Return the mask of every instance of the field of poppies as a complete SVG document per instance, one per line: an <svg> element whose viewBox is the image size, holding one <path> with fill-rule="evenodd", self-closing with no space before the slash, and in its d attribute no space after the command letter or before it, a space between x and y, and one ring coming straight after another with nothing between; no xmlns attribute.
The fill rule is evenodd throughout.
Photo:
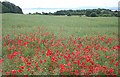
<svg viewBox="0 0 120 77"><path fill-rule="evenodd" d="M2 63L3 67L2 65L3 69L0 71L4 74L2 75L111 75L116 76L118 73L118 49L120 49L120 48L119 44L120 40L114 32L113 35L117 37L109 37L105 35L104 36L100 35L100 34L96 36L88 37L83 38L79 36L80 37L73 37L76 35L72 35L68 37L55 38L57 37L51 32L45 31L40 27L39 26L35 33L30 32L23 34L19 34L19 35L14 32L14 38L12 38L10 34L9 34L4 37L2 37L3 43L2 41L3 47L2 45L3 50L2 54L3 58L0 60L0 64Z"/></svg>
<svg viewBox="0 0 120 77"><path fill-rule="evenodd" d="M109 76L107 77L112 76L116 77L120 71L119 70L119 62L118 51L120 48L120 39L118 36L118 21L117 17L87 17L69 16L71 17L65 16L53 16L33 15L29 15L9 14L2 14L3 17L2 22L2 36L0 33L0 44L2 38L2 52L0 52L0 56L2 53L2 58L0 58L0 73L2 73L2 75L18 75L20 76L25 75L25 77L27 77L31 75L35 75L37 76L44 75L48 76L49 75L67 75L65 76L71 75L75 76L82 75L86 76L90 75L93 76L97 75L99 77L105 75L104 77Z"/></svg>

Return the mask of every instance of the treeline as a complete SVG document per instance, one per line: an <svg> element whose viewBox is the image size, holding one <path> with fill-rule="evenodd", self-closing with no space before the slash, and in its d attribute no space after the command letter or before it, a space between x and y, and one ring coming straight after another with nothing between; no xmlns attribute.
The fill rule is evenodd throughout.
<svg viewBox="0 0 120 77"><path fill-rule="evenodd" d="M22 9L18 6L17 6L14 4L7 1L2 1L4 2L0 2L0 9L1 7L0 13L16 13L23 14Z"/></svg>
<svg viewBox="0 0 120 77"><path fill-rule="evenodd" d="M97 8L99 9L92 9L78 10L63 10L57 11L53 13L49 12L50 13L41 12L43 13L39 13L37 12L32 14L34 15L38 14L39 15L60 15L69 16L76 15L81 16L94 17L114 17L112 16L117 17L119 16L117 9L116 11L113 11L109 9L103 9ZM29 14L31 14L30 12Z"/></svg>
<svg viewBox="0 0 120 77"><path fill-rule="evenodd" d="M96 9L91 9L77 10L60 10L53 13L49 12L49 13L44 12L40 13L36 12L37 13L30 13L28 14L37 15L35 14L40 15L57 15L70 16L75 15L80 16L95 17L120 17L119 11L115 10L117 11L113 11L109 9L103 9L100 8ZM7 1L6 1L1 2L0 0L0 8L3 8L1 9L3 10L0 9L0 13L16 13L23 14L22 9L18 6L17 6L14 4Z"/></svg>

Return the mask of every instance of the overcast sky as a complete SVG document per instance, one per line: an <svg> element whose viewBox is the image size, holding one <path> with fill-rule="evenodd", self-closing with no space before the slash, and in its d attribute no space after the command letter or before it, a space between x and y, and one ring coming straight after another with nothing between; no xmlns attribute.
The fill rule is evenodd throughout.
<svg viewBox="0 0 120 77"><path fill-rule="evenodd" d="M14 4L19 6L23 9L24 8L71 8L86 7L90 7L88 6L93 7L117 7L118 5L119 0L6 0L13 3L14 3ZM0 0L3 1L5 0Z"/></svg>
<svg viewBox="0 0 120 77"><path fill-rule="evenodd" d="M88 7L95 7L99 8L114 7L118 7L118 4L119 0L5 0L8 1L15 4L15 5L20 6L23 10L23 12L30 12L30 9L29 10L27 9L26 11L26 8L75 8ZM1 1L6 1L4 0L0 0Z"/></svg>

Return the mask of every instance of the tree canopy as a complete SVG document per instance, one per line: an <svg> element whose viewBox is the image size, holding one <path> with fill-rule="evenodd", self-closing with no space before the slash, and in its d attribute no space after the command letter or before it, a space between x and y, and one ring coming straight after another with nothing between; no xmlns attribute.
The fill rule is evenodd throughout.
<svg viewBox="0 0 120 77"><path fill-rule="evenodd" d="M68 10L60 10L53 13L47 13L43 12L42 15L59 15L62 16L60 15L66 16L70 16L74 15L81 16L94 17L119 17L120 16L119 11L115 10L117 11L113 11L109 9L103 9L99 8L97 9L90 9L76 10L70 10L72 9ZM35 13L33 15L37 14L39 13Z"/></svg>
<svg viewBox="0 0 120 77"><path fill-rule="evenodd" d="M113 11L109 9L103 9L97 8L99 9L91 9L77 10L61 10L54 13L52 14L55 15L67 15L67 16L71 15L69 16L73 15L77 15L81 16L84 15L88 17L99 17L97 16L101 17L99 16L103 17L107 17L118 16L118 12L120 11Z"/></svg>
<svg viewBox="0 0 120 77"><path fill-rule="evenodd" d="M23 14L22 9L18 6L17 6L14 4L7 1L2 1L4 2L0 2L0 8L2 8L2 11L1 9L0 13L16 13Z"/></svg>

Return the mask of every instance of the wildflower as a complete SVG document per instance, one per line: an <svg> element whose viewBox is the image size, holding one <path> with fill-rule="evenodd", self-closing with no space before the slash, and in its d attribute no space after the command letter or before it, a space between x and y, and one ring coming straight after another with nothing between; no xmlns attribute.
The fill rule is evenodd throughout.
<svg viewBox="0 0 120 77"><path fill-rule="evenodd" d="M52 56L52 50L48 49L47 54L46 52L46 56Z"/></svg>
<svg viewBox="0 0 120 77"><path fill-rule="evenodd" d="M81 38L79 36L78 38L79 42Z"/></svg>
<svg viewBox="0 0 120 77"><path fill-rule="evenodd" d="M73 57L75 54L73 51L72 53Z"/></svg>
<svg viewBox="0 0 120 77"><path fill-rule="evenodd" d="M16 74L16 70L12 70L12 72L11 70L12 74Z"/></svg>
<svg viewBox="0 0 120 77"><path fill-rule="evenodd" d="M32 69L28 68L27 71L30 71Z"/></svg>
<svg viewBox="0 0 120 77"><path fill-rule="evenodd" d="M38 67L38 62L35 62L36 67Z"/></svg>
<svg viewBox="0 0 120 77"><path fill-rule="evenodd" d="M52 58L52 62L56 62L57 58L56 60L56 57L53 56Z"/></svg>
<svg viewBox="0 0 120 77"><path fill-rule="evenodd" d="M64 69L64 64L60 64L59 68L60 67L62 69Z"/></svg>
<svg viewBox="0 0 120 77"><path fill-rule="evenodd" d="M25 59L23 56L20 56L20 58L24 63Z"/></svg>
<svg viewBox="0 0 120 77"><path fill-rule="evenodd" d="M82 71L80 72L85 73L85 70L83 69L80 70Z"/></svg>
<svg viewBox="0 0 120 77"><path fill-rule="evenodd" d="M76 40L75 41L74 39L73 44L76 44Z"/></svg>
<svg viewBox="0 0 120 77"><path fill-rule="evenodd" d="M11 54L7 54L9 55L7 57L11 60L15 57Z"/></svg>
<svg viewBox="0 0 120 77"><path fill-rule="evenodd" d="M22 73L22 70L18 70L19 73Z"/></svg>
<svg viewBox="0 0 120 77"><path fill-rule="evenodd" d="M23 46L27 46L28 42L24 42Z"/></svg>
<svg viewBox="0 0 120 77"><path fill-rule="evenodd" d="M76 69L74 73L76 74L74 75L79 75L81 73Z"/></svg>
<svg viewBox="0 0 120 77"><path fill-rule="evenodd" d="M116 62L115 66L118 66L119 64L120 63Z"/></svg>
<svg viewBox="0 0 120 77"><path fill-rule="evenodd" d="M40 61L41 65L43 62L41 59Z"/></svg>
<svg viewBox="0 0 120 77"><path fill-rule="evenodd" d="M78 46L76 47L81 48L82 46L82 44L78 44Z"/></svg>
<svg viewBox="0 0 120 77"><path fill-rule="evenodd" d="M16 56L21 53L19 52L15 51L11 54L14 56Z"/></svg>
<svg viewBox="0 0 120 77"><path fill-rule="evenodd" d="M5 59L1 59L0 62L0 66L4 60Z"/></svg>
<svg viewBox="0 0 120 77"><path fill-rule="evenodd" d="M24 77L28 77L28 75L24 75Z"/></svg>
<svg viewBox="0 0 120 77"><path fill-rule="evenodd" d="M114 70L113 68L109 68L111 69L109 70L110 74L113 74Z"/></svg>
<svg viewBox="0 0 120 77"><path fill-rule="evenodd" d="M10 75L10 72L6 72L6 75Z"/></svg>
<svg viewBox="0 0 120 77"><path fill-rule="evenodd" d="M43 61L46 62L46 59Z"/></svg>
<svg viewBox="0 0 120 77"><path fill-rule="evenodd" d="M18 40L18 41L19 46L22 42L22 40Z"/></svg>
<svg viewBox="0 0 120 77"><path fill-rule="evenodd" d="M20 66L21 70L22 69L26 68L24 66Z"/></svg>
<svg viewBox="0 0 120 77"><path fill-rule="evenodd" d="M39 67L36 69L40 71L41 70Z"/></svg>

